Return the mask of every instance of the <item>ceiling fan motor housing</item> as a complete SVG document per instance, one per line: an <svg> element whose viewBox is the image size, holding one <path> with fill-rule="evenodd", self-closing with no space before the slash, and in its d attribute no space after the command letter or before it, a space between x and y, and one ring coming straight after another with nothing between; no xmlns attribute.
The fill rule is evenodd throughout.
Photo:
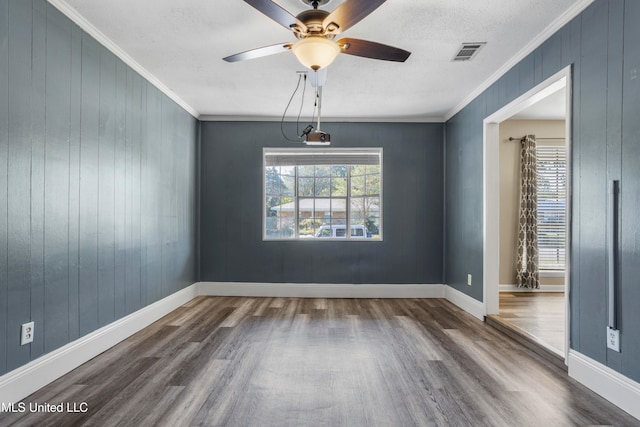
<svg viewBox="0 0 640 427"><path fill-rule="evenodd" d="M304 38L310 36L316 36L320 35L331 39L335 37L333 33L338 27L336 23L331 23L325 28L323 24L324 20L330 14L327 11L318 9L312 9L308 10L305 10L295 17L307 27L303 29L294 24L291 28L298 39Z"/></svg>

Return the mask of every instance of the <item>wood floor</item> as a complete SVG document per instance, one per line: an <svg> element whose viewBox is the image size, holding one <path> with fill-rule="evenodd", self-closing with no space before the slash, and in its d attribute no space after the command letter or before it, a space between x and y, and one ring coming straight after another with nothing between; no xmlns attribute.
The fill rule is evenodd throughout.
<svg viewBox="0 0 640 427"><path fill-rule="evenodd" d="M147 328L24 400L27 407L31 402L86 405L87 413L50 413L0 414L0 425L191 426L555 426L592 425L639 426L640 422L567 377L566 373L443 299L330 299L199 297Z"/></svg>
<svg viewBox="0 0 640 427"><path fill-rule="evenodd" d="M499 317L513 327L528 335L535 341L542 345L547 347L564 358L565 338L565 305L564 292L500 292L500 312Z"/></svg>

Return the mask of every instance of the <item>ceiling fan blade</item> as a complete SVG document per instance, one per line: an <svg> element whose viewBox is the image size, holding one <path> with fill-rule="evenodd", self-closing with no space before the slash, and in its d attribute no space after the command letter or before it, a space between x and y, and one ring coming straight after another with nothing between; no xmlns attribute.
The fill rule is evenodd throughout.
<svg viewBox="0 0 640 427"><path fill-rule="evenodd" d="M306 30L305 24L303 23L294 16L274 2L270 0L246 0L244 1L259 11L288 29L292 29L297 26L301 30Z"/></svg>
<svg viewBox="0 0 640 427"><path fill-rule="evenodd" d="M387 0L347 0L338 7L325 18L323 22L323 27L333 29L332 33L337 34L343 32L357 23L368 15L385 2ZM333 28L337 26L337 30Z"/></svg>
<svg viewBox="0 0 640 427"><path fill-rule="evenodd" d="M222 59L228 62L235 62L258 58L262 57L276 54L288 51L291 49L291 43L280 43L282 44L272 45L254 49L236 54L224 58Z"/></svg>
<svg viewBox="0 0 640 427"><path fill-rule="evenodd" d="M365 40L349 38L344 38L337 41L338 44L341 48L341 52L346 54L363 57L375 59L399 62L404 62L412 53L399 48Z"/></svg>

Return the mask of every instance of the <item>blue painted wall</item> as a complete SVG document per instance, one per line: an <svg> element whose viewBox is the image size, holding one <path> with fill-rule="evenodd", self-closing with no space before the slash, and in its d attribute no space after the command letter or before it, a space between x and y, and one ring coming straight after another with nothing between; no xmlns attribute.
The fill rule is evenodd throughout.
<svg viewBox="0 0 640 427"><path fill-rule="evenodd" d="M43 0L0 0L0 375L195 282L196 220L196 155L198 122ZM21 323L36 321L34 343L19 346Z"/></svg>
<svg viewBox="0 0 640 427"><path fill-rule="evenodd" d="M262 173L262 147L267 146L293 146L280 140L280 123L250 122L203 122L202 128L201 165L201 281L325 283L442 283L443 199L443 124L365 123L325 123L322 128L332 134L332 147L383 147L383 208L384 242L262 241Z"/></svg>
<svg viewBox="0 0 640 427"><path fill-rule="evenodd" d="M287 145L278 141L265 142L265 135L279 135L279 123L202 123L200 211L196 207L198 122L42 0L1 0L0 5L0 299L0 375L180 289L196 280L196 213L201 214L201 280L238 281L369 283L447 283L481 301L482 295L482 119L565 66L573 64L573 197L571 347L636 380L640 380L640 285L640 219L640 119L640 2L629 0L599 0L532 53L443 126L439 124L326 123L338 146L384 146L384 242L261 242L261 147ZM605 239L607 179L622 178L621 245L621 355L605 349L606 265ZM19 346L19 324L36 320L36 339L32 345ZM474 274L474 287L466 286L466 273Z"/></svg>
<svg viewBox="0 0 640 427"><path fill-rule="evenodd" d="M573 138L571 274L571 347L635 380L640 381L640 312L637 308L640 298L640 214L640 87L640 43L640 2L633 0L597 0L581 14L542 44L459 113L446 123L446 223L445 278L447 283L477 299L482 301L482 286L466 287L466 272L474 274L474 283L482 283L482 157L483 119L568 65L573 65L572 133ZM622 354L606 349L607 304L606 207L608 179L621 179L621 308L620 317Z"/></svg>

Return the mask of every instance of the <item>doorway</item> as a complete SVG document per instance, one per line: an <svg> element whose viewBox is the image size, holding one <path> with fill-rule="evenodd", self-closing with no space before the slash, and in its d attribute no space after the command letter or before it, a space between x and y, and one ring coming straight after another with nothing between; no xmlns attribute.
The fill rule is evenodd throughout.
<svg viewBox="0 0 640 427"><path fill-rule="evenodd" d="M522 294L515 291L520 289L504 289L514 286L504 279L505 273L501 270L505 249L502 243L505 231L501 231L501 199L505 197L500 191L501 181L500 148L502 144L518 144L517 141L507 142L506 133L517 132L510 136L518 139L524 135L516 133L531 128L531 122L518 129L518 123L512 120L532 119L530 113L540 107L542 111L548 110L553 104L563 106L564 122L559 130L556 122L554 135L548 137L556 140L550 143L564 146L567 162L567 171L570 171L571 125L571 67L567 67L488 117L484 121L483 174L484 202L483 213L484 235L484 296L485 316L500 315L501 309L501 296L503 305L514 302L516 311L528 305L533 309L547 306L556 318L546 319L547 323L561 327L560 337L551 344L542 342L542 346L550 347L566 361L569 347L569 260L569 228L565 225L565 236L564 271L551 274L545 273L542 279L543 289L562 292L545 293L537 295L533 293ZM567 173L566 194L566 224L570 224L570 173ZM512 312L508 313L504 307L506 317L517 319L520 314ZM535 339L535 334L545 336L544 331L535 330L530 333ZM530 324L537 328L545 322L533 320ZM521 322L525 327L527 322Z"/></svg>

